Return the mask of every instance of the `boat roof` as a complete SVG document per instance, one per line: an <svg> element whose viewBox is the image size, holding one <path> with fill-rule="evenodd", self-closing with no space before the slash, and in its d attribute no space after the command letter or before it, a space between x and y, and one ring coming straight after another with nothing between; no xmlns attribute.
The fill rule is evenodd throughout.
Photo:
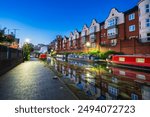
<svg viewBox="0 0 150 117"><path fill-rule="evenodd" d="M129 57L150 57L150 54L140 55L142 54L138 54L134 55L113 55L116 56Z"/></svg>

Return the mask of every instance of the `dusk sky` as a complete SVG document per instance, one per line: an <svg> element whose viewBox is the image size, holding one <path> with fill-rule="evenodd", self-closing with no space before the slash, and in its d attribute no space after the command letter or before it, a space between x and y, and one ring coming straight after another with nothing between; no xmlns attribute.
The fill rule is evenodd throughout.
<svg viewBox="0 0 150 117"><path fill-rule="evenodd" d="M22 44L27 37L31 40L31 43L36 44L41 43L48 44L53 40L55 39L56 35L61 34L59 35L65 36L63 35L69 36L70 32L75 30L76 29L80 30L81 31L84 24L90 25L93 18L95 18L98 22L102 22L103 21L108 17L110 10L114 7L118 9L120 11L125 11L133 7L137 4L139 0L0 0L0 28L6 27L9 29L19 29L17 32L17 36L19 39L20 37Z"/></svg>

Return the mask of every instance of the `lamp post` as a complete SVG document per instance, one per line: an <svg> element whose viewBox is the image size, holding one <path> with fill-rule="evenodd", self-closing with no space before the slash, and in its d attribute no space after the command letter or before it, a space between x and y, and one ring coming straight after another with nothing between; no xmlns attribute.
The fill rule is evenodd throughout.
<svg viewBox="0 0 150 117"><path fill-rule="evenodd" d="M86 42L86 47L88 48L87 51L89 51L90 46L91 48L91 43L90 42Z"/></svg>

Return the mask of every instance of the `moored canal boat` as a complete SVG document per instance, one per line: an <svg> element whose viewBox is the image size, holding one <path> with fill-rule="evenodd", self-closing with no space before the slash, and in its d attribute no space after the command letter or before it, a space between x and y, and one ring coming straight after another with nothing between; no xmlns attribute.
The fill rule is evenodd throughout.
<svg viewBox="0 0 150 117"><path fill-rule="evenodd" d="M132 67L133 66L136 70L136 68L139 69L147 69L148 68L149 70L150 66L150 55L113 55L109 58L111 59L107 59L107 62L118 65L126 65L130 67Z"/></svg>

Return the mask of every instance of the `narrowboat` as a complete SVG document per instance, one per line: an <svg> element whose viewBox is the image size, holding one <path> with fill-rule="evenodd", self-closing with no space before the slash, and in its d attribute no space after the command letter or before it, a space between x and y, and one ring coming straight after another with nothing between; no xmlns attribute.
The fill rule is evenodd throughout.
<svg viewBox="0 0 150 117"><path fill-rule="evenodd" d="M42 59L46 59L47 57L47 55L45 54L40 54L39 58Z"/></svg>
<svg viewBox="0 0 150 117"><path fill-rule="evenodd" d="M111 58L110 56L108 60L107 58L107 62L114 64L124 65L137 67L142 68L149 68L150 71L150 55L112 55Z"/></svg>

